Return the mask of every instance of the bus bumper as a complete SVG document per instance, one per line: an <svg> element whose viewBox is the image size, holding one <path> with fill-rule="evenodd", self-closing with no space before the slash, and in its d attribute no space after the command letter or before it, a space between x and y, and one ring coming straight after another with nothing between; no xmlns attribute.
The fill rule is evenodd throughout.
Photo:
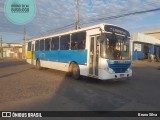
<svg viewBox="0 0 160 120"><path fill-rule="evenodd" d="M99 79L104 80L109 80L113 79L114 80L131 80L132 74L132 70L128 71L130 72L122 73L110 73L105 70L101 69L99 73Z"/></svg>

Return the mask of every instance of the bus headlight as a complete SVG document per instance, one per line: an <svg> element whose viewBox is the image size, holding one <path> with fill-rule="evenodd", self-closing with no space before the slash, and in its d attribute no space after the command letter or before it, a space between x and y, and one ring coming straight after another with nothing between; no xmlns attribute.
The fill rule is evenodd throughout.
<svg viewBox="0 0 160 120"><path fill-rule="evenodd" d="M106 70L108 72L109 71L109 67L105 67L104 70Z"/></svg>
<svg viewBox="0 0 160 120"><path fill-rule="evenodd" d="M111 68L107 67L103 69L110 73L114 73L114 72Z"/></svg>
<svg viewBox="0 0 160 120"><path fill-rule="evenodd" d="M126 72L128 73L131 72L131 68L128 68Z"/></svg>

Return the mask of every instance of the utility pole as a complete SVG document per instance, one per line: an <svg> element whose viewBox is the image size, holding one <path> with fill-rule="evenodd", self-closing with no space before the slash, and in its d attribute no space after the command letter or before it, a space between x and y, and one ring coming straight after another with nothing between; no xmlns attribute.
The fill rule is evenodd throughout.
<svg viewBox="0 0 160 120"><path fill-rule="evenodd" d="M2 46L2 34L1 36L1 48Z"/></svg>
<svg viewBox="0 0 160 120"><path fill-rule="evenodd" d="M24 25L24 45L26 42L26 27Z"/></svg>
<svg viewBox="0 0 160 120"><path fill-rule="evenodd" d="M23 47L24 45L23 50L23 58L26 59L26 26L24 26L24 43Z"/></svg>
<svg viewBox="0 0 160 120"><path fill-rule="evenodd" d="M76 30L80 29L80 23L79 10L79 0L77 0L76 7Z"/></svg>
<svg viewBox="0 0 160 120"><path fill-rule="evenodd" d="M1 37L1 49L0 50L1 54L1 58L3 58L3 48L2 43L3 39L2 41L2 34Z"/></svg>

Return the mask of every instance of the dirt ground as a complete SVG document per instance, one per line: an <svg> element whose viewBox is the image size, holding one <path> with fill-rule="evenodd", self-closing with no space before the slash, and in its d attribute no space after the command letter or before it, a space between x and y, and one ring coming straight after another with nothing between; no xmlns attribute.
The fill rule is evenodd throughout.
<svg viewBox="0 0 160 120"><path fill-rule="evenodd" d="M37 70L32 66L23 61L9 59L6 60L0 60L0 111L23 111L21 110L29 111L147 111L145 110L151 111L151 110L155 111L160 110L160 97L159 93L160 89L159 84L160 86L160 72L158 69L159 63L139 62L133 62L133 76L131 80L127 81L102 81L95 79L91 78L83 77L79 80L75 80L67 76L65 72L58 71L49 69Z"/></svg>

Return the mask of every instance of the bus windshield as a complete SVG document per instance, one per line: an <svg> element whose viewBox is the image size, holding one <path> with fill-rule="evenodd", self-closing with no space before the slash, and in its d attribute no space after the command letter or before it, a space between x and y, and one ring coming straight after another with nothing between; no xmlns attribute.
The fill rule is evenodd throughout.
<svg viewBox="0 0 160 120"><path fill-rule="evenodd" d="M113 33L102 33L101 40L100 48L101 50L101 57L106 59L115 60L128 60L130 59L129 50L129 38L125 36L118 35Z"/></svg>

